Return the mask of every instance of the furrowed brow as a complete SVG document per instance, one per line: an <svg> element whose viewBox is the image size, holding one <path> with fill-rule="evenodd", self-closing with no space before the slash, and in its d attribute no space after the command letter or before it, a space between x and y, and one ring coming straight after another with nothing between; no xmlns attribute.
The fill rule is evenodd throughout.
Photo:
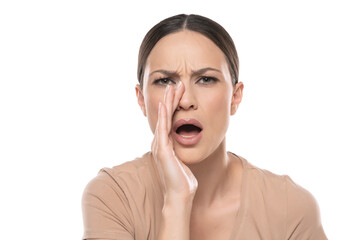
<svg viewBox="0 0 360 240"><path fill-rule="evenodd" d="M156 70L152 72L149 76L150 76L156 73L161 73L168 76L176 76L180 75L175 71L171 71L162 69L158 70Z"/></svg>
<svg viewBox="0 0 360 240"><path fill-rule="evenodd" d="M196 70L192 70L192 75L197 75L195 76L201 75L208 71L215 71L221 73L221 71L217 69L209 67L205 68L204 68ZM156 70L152 72L151 72L149 76L150 76L156 73L161 73L168 76L179 76L179 73L175 71L172 71L161 69L157 70Z"/></svg>
<svg viewBox="0 0 360 240"><path fill-rule="evenodd" d="M215 71L221 73L221 71L217 69L209 67L200 69L196 70L193 70L192 73L194 75L201 75L208 71Z"/></svg>

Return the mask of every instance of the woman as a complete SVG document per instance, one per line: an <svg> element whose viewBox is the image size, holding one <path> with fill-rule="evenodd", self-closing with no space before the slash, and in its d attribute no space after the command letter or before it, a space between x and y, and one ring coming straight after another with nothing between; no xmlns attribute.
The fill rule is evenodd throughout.
<svg viewBox="0 0 360 240"><path fill-rule="evenodd" d="M319 211L316 201L309 192L297 185L286 175L280 176L253 166L246 159L226 151L225 137L231 115L235 114L243 96L243 83L238 81L238 57L233 41L227 32L216 22L198 15L177 15L164 20L153 27L144 38L139 52L138 75L139 84L135 87L139 105L147 118L151 129L154 134L151 151L136 159L111 168L103 168L87 186L83 194L84 239L164 240L173 239L185 240L240 239L326 239L320 220Z"/></svg>

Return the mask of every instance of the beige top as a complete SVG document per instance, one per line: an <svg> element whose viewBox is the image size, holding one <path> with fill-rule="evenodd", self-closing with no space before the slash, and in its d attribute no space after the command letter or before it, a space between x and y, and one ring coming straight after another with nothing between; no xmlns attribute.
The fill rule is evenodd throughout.
<svg viewBox="0 0 360 240"><path fill-rule="evenodd" d="M99 238L103 239L134 240L155 240L160 226L163 199L159 181L156 174L155 169L151 161L151 153L149 152L141 157L114 167L101 169L96 177L90 181L84 190L82 204L84 227L83 239ZM320 240L327 239L322 228L318 205L311 193L293 182L287 175L277 175L254 166L245 159L234 154L243 162L243 172L241 188L241 203L236 218L236 222L229 240L271 240L293 239L300 240L307 239Z"/></svg>

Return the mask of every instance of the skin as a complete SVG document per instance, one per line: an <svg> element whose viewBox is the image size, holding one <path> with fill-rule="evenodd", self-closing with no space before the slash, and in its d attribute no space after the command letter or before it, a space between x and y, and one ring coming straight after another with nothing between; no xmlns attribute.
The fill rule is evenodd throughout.
<svg viewBox="0 0 360 240"><path fill-rule="evenodd" d="M243 96L243 83L239 82L233 87L227 62L223 52L210 40L199 33L187 30L183 30L166 36L159 41L152 50L147 60L144 72L143 86L137 85L135 89L139 105L147 118L154 137L152 145L153 162L157 166L158 176L162 181L165 203L177 199L181 199L192 202L192 214L195 222L198 215L206 210L210 214L215 216L234 211L240 198L239 187L241 183L242 166L239 160L226 151L226 133L229 124L230 116L235 114ZM191 146L183 146L173 138L172 125L181 118L196 118L203 126L201 141ZM207 69L199 74L200 69ZM159 78L168 80L156 81Z"/></svg>

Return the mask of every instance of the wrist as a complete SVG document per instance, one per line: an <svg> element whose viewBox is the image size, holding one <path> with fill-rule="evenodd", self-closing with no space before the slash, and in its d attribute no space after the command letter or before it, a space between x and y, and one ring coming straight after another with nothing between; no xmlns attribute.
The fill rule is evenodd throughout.
<svg viewBox="0 0 360 240"><path fill-rule="evenodd" d="M182 195L176 194L165 194L164 197L164 206L165 204L170 205L192 205L192 204L195 194L180 194Z"/></svg>
<svg viewBox="0 0 360 240"><path fill-rule="evenodd" d="M193 196L165 196L164 198L163 213L169 213L174 214L187 212L191 212L193 201Z"/></svg>

